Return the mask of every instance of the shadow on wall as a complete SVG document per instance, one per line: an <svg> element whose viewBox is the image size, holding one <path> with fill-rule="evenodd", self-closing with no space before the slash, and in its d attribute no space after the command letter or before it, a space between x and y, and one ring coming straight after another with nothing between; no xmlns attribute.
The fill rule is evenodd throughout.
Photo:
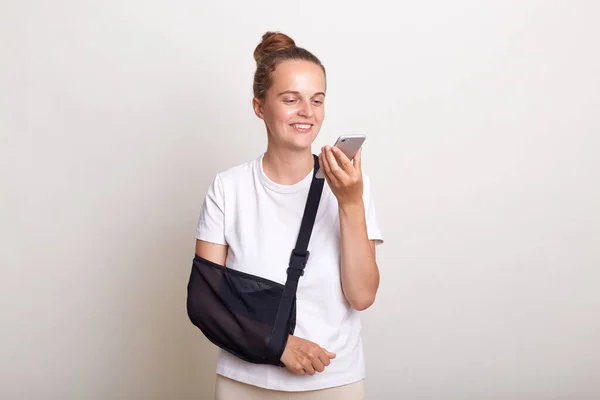
<svg viewBox="0 0 600 400"><path fill-rule="evenodd" d="M226 141L215 139L215 133L224 128L210 104L223 104L216 95L211 102L206 101L202 89L194 90L180 87L179 97L172 100L166 110L173 110L173 104L179 105L176 112L165 112L160 124L146 125L142 136L155 138L155 142L148 144L136 154L145 162L129 159L127 164L144 167L140 174L146 181L142 183L133 182L135 199L139 205L135 210L125 210L126 219L119 223L118 235L122 238L111 251L123 257L119 263L129 266L125 271L119 271L119 288L126 298L118 306L127 311L127 319L119 323L128 325L123 351L131 352L124 360L125 368L139 368L138 371L118 371L123 377L113 375L113 379L120 383L114 390L118 398L169 399L214 399L214 383L218 348L207 340L198 328L189 321L186 307L187 289L195 248L195 228L206 191L216 172L241 161L228 150ZM142 155L151 146L152 155ZM136 379L135 385L123 379ZM198 104L207 103L206 107L198 108ZM132 354L136 359L127 360Z"/></svg>
<svg viewBox="0 0 600 400"><path fill-rule="evenodd" d="M122 349L130 354L124 356L124 364L129 367L134 366L139 371L119 371L122 376L137 380L136 384L122 382L113 389L118 398L169 399L213 399L217 350L190 321L186 309L187 288L195 247L195 227L205 193L213 174L209 167L213 161L209 156L197 161L198 143L194 143L191 132L186 139L182 136L180 145L169 148L169 153L154 166L163 178L157 180L139 196L146 204L136 211L136 215L121 225L124 239L113 252L127 257L126 264L133 267L120 272L121 293L126 294L120 315L127 320L118 323L128 325ZM113 381L125 379L113 376ZM126 360L133 355L134 360ZM126 239L136 237L135 241ZM122 315L125 309L128 315Z"/></svg>
<svg viewBox="0 0 600 400"><path fill-rule="evenodd" d="M158 225L150 226L142 221L128 224L123 230L135 231L144 238L119 244L117 249L113 249L115 255L121 254L127 258L126 264L132 267L119 272L112 280L119 283L119 289L105 295L112 298L112 315L108 332L113 331L114 339L105 339L109 343L121 347L113 350L110 362L121 361L113 367L108 369L108 376L99 379L102 387L99 398L188 399L210 399L214 397L214 386L217 350L189 320L186 307L187 286L194 252L193 230L189 229L198 207L187 213L184 205L178 210L174 207L159 206L152 212ZM176 196L168 203L177 204ZM141 220L147 220L148 216L142 216ZM141 228L146 234L139 234Z"/></svg>
<svg viewBox="0 0 600 400"><path fill-rule="evenodd" d="M227 159L225 141L214 140L209 143L195 128L202 127L212 131L211 127L217 123L209 110L188 110L177 115L173 125L180 125L182 129L175 138L171 132L165 132L167 153L161 162L162 182L154 187L155 208L151 213L156 223L150 230L155 233L146 241L146 249L140 252L154 266L156 275L149 280L157 285L153 290L142 295L156 306L150 308L154 314L155 341L153 345L155 364L149 371L148 378L153 388L151 395L153 399L213 399L216 363L218 348L206 339L200 330L190 322L186 309L187 285L191 270L195 246L195 230L205 193L215 173L224 165L233 162Z"/></svg>
<svg viewBox="0 0 600 400"><path fill-rule="evenodd" d="M163 225L156 230L158 238L148 243L150 248L161 242L160 249L152 258L158 275L151 280L160 286L146 295L152 299L155 325L155 345L156 367L152 368L149 377L156 388L152 395L155 399L214 399L214 387L216 363L218 348L207 340L200 330L191 323L187 314L186 302L187 298L187 285L191 271L195 245L195 227L205 190L210 181L210 174L205 172L201 178L191 173L191 180L180 187L184 193L175 190L165 202L163 210L167 210ZM174 176L187 173L183 170L173 171Z"/></svg>

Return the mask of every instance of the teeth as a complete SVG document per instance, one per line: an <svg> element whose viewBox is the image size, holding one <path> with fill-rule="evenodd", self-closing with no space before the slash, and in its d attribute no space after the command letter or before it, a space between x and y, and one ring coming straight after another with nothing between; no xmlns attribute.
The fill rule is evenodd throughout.
<svg viewBox="0 0 600 400"><path fill-rule="evenodd" d="M295 128L302 129L308 129L312 126L308 124L295 124L293 125Z"/></svg>

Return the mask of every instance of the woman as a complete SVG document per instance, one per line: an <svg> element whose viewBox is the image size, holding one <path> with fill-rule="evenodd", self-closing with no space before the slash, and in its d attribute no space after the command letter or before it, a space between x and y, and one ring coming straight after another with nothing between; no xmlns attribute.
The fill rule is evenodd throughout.
<svg viewBox="0 0 600 400"><path fill-rule="evenodd" d="M359 313L373 304L379 283L379 275L375 253L375 244L382 242L367 177L362 175L360 151L352 162L339 150L328 146L320 150L319 162L327 177L309 246L310 258L297 290L297 321L294 335L290 335L281 359L286 368L248 363L222 350L217 361L216 399L363 399L364 364ZM254 52L257 68L254 78L253 111L265 122L268 140L266 152L256 159L217 174L207 192L198 222L196 252L199 256L222 265L285 284L289 251L294 247L314 169L314 161L311 148L323 122L326 85L325 69L317 58L307 50L297 47L291 38L281 33L267 32Z"/></svg>

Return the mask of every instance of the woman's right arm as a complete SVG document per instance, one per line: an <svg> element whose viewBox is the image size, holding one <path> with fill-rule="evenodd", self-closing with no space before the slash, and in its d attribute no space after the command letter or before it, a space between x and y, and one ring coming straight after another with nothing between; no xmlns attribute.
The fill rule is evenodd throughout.
<svg viewBox="0 0 600 400"><path fill-rule="evenodd" d="M217 244L197 239L196 242L196 248L195 253L199 256L219 265L225 266L227 256L228 246L226 245Z"/></svg>
<svg viewBox="0 0 600 400"><path fill-rule="evenodd" d="M335 354L330 352L316 344L305 339L290 335L285 348L281 361L286 365L287 369L296 374L306 374L313 375L317 372L323 372L326 366L330 365L330 360L335 358ZM225 266L228 248L227 246L196 239L196 254L201 257L220 265Z"/></svg>

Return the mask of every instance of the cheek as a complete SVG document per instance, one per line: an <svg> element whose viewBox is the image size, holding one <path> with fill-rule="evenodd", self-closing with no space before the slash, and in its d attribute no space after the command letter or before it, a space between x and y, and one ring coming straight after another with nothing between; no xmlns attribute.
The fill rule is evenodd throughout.
<svg viewBox="0 0 600 400"><path fill-rule="evenodd" d="M297 114L296 110L292 107L283 107L273 111L273 116L272 120L274 123L285 124L289 124L295 118Z"/></svg>
<svg viewBox="0 0 600 400"><path fill-rule="evenodd" d="M286 108L282 108L277 111L277 117L278 121L284 123L288 123L292 121L296 116L297 115L297 111L292 107L284 107Z"/></svg>
<svg viewBox="0 0 600 400"><path fill-rule="evenodd" d="M314 114L315 115L315 119L320 123L324 120L325 115L325 111L324 107L318 107L320 108L316 108Z"/></svg>
<svg viewBox="0 0 600 400"><path fill-rule="evenodd" d="M272 125L277 124L284 123L292 118L294 114L290 108L280 107L271 107L265 115L266 122Z"/></svg>

